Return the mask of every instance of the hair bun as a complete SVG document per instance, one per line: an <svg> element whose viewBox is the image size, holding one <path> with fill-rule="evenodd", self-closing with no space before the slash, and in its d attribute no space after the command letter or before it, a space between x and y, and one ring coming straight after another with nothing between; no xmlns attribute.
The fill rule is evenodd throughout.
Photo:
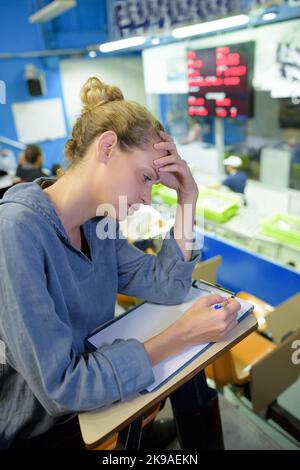
<svg viewBox="0 0 300 470"><path fill-rule="evenodd" d="M80 96L84 107L83 110L85 112L91 111L96 107L104 104L110 101L121 100L125 99L121 91L118 87L108 85L102 82L96 77L90 77L81 88Z"/></svg>

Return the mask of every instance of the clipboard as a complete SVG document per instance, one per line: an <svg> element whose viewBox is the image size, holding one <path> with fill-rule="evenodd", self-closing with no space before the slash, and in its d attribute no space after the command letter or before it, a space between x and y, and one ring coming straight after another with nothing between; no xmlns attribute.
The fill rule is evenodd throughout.
<svg viewBox="0 0 300 470"><path fill-rule="evenodd" d="M116 318L104 324L92 332L86 339L86 346L89 351L93 351L105 344L110 344L117 339L129 339L134 338L143 342L160 333L178 319L199 298L212 293L216 293L225 297L232 297L234 294L226 289L202 280L200 281L194 281L190 290L183 303L176 305L161 305L145 302L133 308ZM177 355L168 358L153 367L153 371L155 379L142 393L146 393L156 390L197 357L209 348L214 343L202 343L198 345L189 347ZM242 299L238 299L241 305L241 309L238 313L238 322L242 321L244 317L252 312L254 306Z"/></svg>
<svg viewBox="0 0 300 470"><path fill-rule="evenodd" d="M201 286L199 287L199 283L205 286L205 287L206 288L201 290L207 290L206 291L211 293L210 289L216 289L216 288L224 294L228 294L232 297L236 297L236 293L227 289L226 289L219 284L214 284L207 281L200 279L202 280L197 280L193 281L192 286L195 288L199 288L201 289Z"/></svg>

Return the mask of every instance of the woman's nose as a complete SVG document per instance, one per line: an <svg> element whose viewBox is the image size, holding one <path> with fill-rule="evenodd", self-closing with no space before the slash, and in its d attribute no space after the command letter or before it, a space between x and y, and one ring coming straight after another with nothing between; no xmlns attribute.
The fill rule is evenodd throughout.
<svg viewBox="0 0 300 470"><path fill-rule="evenodd" d="M146 205L150 205L151 201L151 191L150 189L149 193L145 194L145 192L141 197L142 203Z"/></svg>

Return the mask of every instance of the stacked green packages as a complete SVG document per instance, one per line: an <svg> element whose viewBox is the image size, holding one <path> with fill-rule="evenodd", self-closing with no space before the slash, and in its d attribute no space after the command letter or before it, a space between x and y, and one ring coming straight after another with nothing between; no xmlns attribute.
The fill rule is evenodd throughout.
<svg viewBox="0 0 300 470"><path fill-rule="evenodd" d="M196 208L196 214L200 215L204 214L204 217L215 221L223 223L227 221L234 216L238 212L240 200L237 196L215 190L211 190L207 189L200 192L199 195Z"/></svg>
<svg viewBox="0 0 300 470"><path fill-rule="evenodd" d="M262 233L276 239L280 242L297 246L300 248L300 218L296 216L285 214L277 214L267 219L262 222Z"/></svg>
<svg viewBox="0 0 300 470"><path fill-rule="evenodd" d="M199 195L196 208L196 214L201 216L202 214L206 218L222 223L227 221L236 214L239 208L239 204L240 200L237 196L215 190L211 190L207 189L200 192ZM177 192L162 185L154 185L152 192L152 196L169 205L175 205L177 202Z"/></svg>
<svg viewBox="0 0 300 470"><path fill-rule="evenodd" d="M161 184L157 184L152 187L152 198L154 198L160 200L165 203L169 205L175 205L177 202L177 195L176 191L165 186Z"/></svg>

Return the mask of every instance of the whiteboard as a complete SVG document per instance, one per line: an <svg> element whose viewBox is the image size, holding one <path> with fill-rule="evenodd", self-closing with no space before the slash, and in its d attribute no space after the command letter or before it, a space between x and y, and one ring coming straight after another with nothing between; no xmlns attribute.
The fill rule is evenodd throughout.
<svg viewBox="0 0 300 470"><path fill-rule="evenodd" d="M66 137L66 128L62 102L61 98L55 98L51 99L46 99L31 101L16 103L12 104L12 110L18 138L19 141L27 144L62 138Z"/></svg>

